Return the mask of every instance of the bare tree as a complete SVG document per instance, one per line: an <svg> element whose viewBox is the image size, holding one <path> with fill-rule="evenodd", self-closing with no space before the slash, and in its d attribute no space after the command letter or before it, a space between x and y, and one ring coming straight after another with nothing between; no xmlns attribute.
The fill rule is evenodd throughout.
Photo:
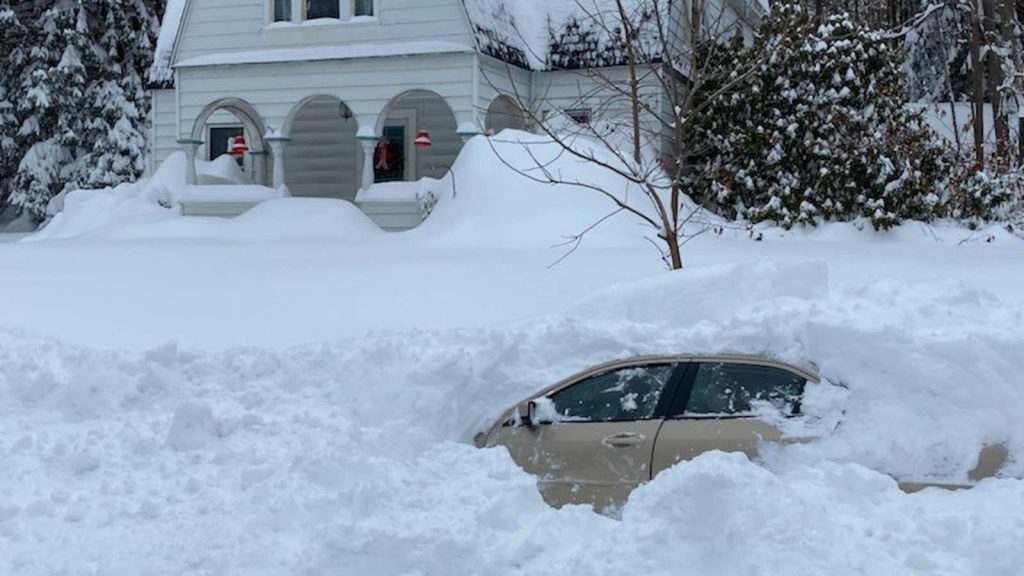
<svg viewBox="0 0 1024 576"><path fill-rule="evenodd" d="M693 4L667 0L597 2L577 0L579 22L606 42L599 47L600 57L566 57L564 66L553 66L576 76L578 89L571 99L552 102L547 92L521 93L511 81L517 106L523 110L531 126L557 148L559 155L581 160L595 168L618 176L643 196L639 200L628 190L610 190L589 180L571 179L553 169L551 159L537 157L527 144L522 145L533 162L527 170L503 158L505 164L527 178L541 183L570 185L591 190L610 200L610 212L569 239L570 254L589 232L614 215L625 213L637 219L652 233L648 238L659 249L666 264L673 269L683 268L682 247L691 239L713 228L711 216L687 198L688 157L702 153L686 143L686 131L695 116L717 99L730 93L756 69L756 62L737 72L730 81L712 91L703 90L704 73L712 60L715 43L741 33L741 20L719 8L712 13L704 0L693 0ZM576 123L554 120L568 109ZM577 28L570 35L577 39L582 33ZM713 49L697 50L699 42ZM508 74L511 80L512 67L506 64ZM496 79L488 78L492 86L497 86ZM742 16L760 18L759 13ZM699 103L693 96L701 92Z"/></svg>

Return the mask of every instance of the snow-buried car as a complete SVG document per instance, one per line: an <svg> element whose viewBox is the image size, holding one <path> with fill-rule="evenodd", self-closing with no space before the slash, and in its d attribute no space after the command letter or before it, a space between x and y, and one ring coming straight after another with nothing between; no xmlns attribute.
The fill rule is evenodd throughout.
<svg viewBox="0 0 1024 576"><path fill-rule="evenodd" d="M639 356L598 365L563 380L506 410L488 429L473 439L478 447L505 446L517 464L539 477L538 485L546 501L552 505L589 504L599 511L623 504L632 490L666 469L709 451L742 452L754 459L766 443L781 445L813 441L830 430L806 424L802 404L810 387L827 386L813 371L763 357L734 355ZM1008 457L1004 445L985 446L969 476L971 482L993 476ZM900 488L911 493L926 487L965 488L970 484L922 482L898 478Z"/></svg>

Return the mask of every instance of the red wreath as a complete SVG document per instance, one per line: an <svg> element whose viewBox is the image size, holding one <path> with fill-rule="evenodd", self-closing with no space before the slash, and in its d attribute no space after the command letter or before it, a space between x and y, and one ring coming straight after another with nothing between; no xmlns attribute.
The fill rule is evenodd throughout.
<svg viewBox="0 0 1024 576"><path fill-rule="evenodd" d="M392 147L390 139L386 138L377 143L375 150L375 169L386 171L390 170L390 164L394 159L392 156Z"/></svg>

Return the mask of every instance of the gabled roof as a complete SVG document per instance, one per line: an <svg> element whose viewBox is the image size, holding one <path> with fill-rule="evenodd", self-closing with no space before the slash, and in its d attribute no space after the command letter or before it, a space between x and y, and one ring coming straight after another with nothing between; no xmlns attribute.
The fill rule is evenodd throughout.
<svg viewBox="0 0 1024 576"><path fill-rule="evenodd" d="M532 70L569 69L591 66L607 66L623 64L625 60L618 37L618 15L615 0L461 0L480 51L511 64ZM151 87L169 87L173 85L173 62L189 0L168 0L149 78ZM641 40L645 51L651 57L658 57L659 44L654 36L653 0L623 0L633 20L641 23ZM680 0L660 0L659 4L666 15L672 3Z"/></svg>
<svg viewBox="0 0 1024 576"><path fill-rule="evenodd" d="M159 88L166 88L173 85L173 60L176 46L179 36L179 32L183 23L188 0L168 0L161 26L160 33L154 53L154 61L149 71L149 79L150 87Z"/></svg>

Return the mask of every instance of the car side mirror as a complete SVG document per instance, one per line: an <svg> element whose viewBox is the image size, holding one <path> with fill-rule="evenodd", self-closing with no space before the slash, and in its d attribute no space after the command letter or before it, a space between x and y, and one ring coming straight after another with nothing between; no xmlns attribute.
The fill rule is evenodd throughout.
<svg viewBox="0 0 1024 576"><path fill-rule="evenodd" d="M534 425L534 418L536 415L536 404L532 401L531 401L518 405L518 413L519 419L522 425L529 427Z"/></svg>
<svg viewBox="0 0 1024 576"><path fill-rule="evenodd" d="M554 422L550 417L542 414L536 401L531 400L519 406L519 418L523 425L530 427L539 425L550 424Z"/></svg>

